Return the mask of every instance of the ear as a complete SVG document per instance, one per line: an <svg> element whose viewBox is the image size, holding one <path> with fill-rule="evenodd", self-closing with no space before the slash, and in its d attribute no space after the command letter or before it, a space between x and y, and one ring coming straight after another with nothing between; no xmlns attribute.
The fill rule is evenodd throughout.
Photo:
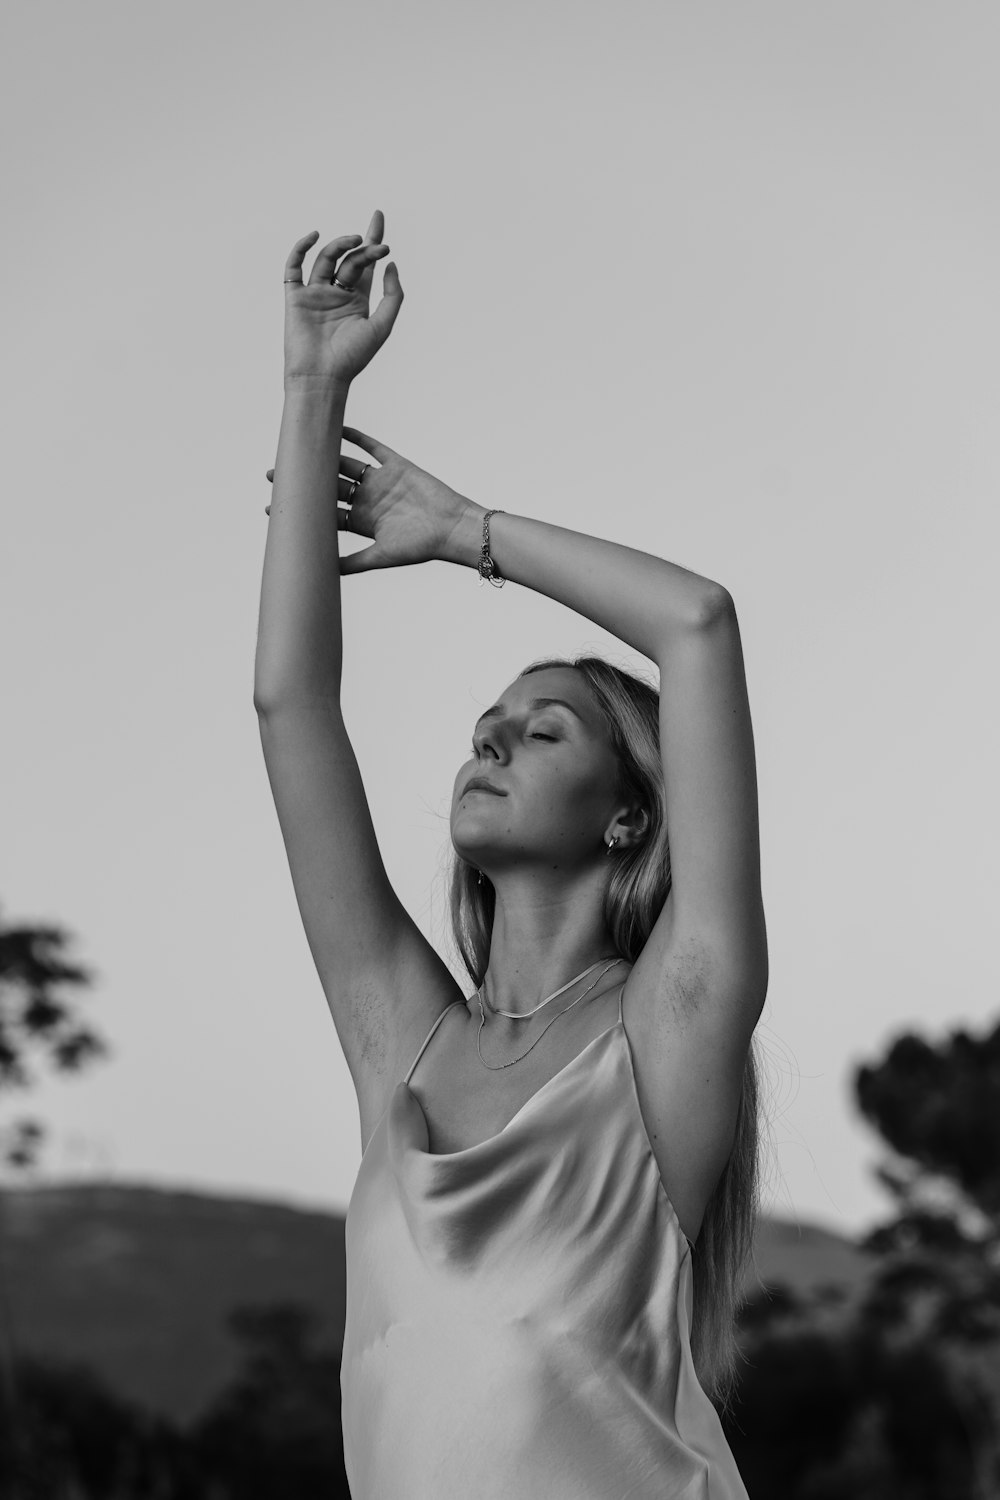
<svg viewBox="0 0 1000 1500"><path fill-rule="evenodd" d="M605 832L604 841L606 847L610 839L617 837L619 841L617 848L622 849L633 847L642 842L647 837L650 825L649 813L645 806L640 803L635 803L620 809L618 815Z"/></svg>

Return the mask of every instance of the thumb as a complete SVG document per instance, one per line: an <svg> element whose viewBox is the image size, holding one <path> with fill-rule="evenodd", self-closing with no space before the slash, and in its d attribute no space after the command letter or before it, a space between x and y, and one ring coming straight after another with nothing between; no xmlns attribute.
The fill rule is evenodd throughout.
<svg viewBox="0 0 1000 1500"><path fill-rule="evenodd" d="M381 464L398 455L387 445L381 442L357 428L344 424L342 429L343 437L355 446L363 449Z"/></svg>
<svg viewBox="0 0 1000 1500"><path fill-rule="evenodd" d="M359 573L380 568L383 564L377 542L349 554L342 554L339 559L339 572L342 577L355 573Z"/></svg>
<svg viewBox="0 0 1000 1500"><path fill-rule="evenodd" d="M370 322L377 332L380 344L384 343L388 338L402 305L404 294L399 280L398 271L394 261L389 261L386 265L383 281L383 295L378 305L370 315Z"/></svg>

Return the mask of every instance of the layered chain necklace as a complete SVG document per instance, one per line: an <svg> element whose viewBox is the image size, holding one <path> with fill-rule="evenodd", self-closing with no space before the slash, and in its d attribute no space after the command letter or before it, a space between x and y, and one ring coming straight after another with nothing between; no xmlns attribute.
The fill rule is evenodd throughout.
<svg viewBox="0 0 1000 1500"><path fill-rule="evenodd" d="M524 1058L538 1043L552 1024L581 1001L615 965L624 961L616 955L586 990L552 1018L525 1052L507 1062L496 1065L490 1064L484 1059L481 1050L481 1035L486 1019L486 1010L484 1006L483 985L478 988L477 992L482 1018L477 1037L477 1049L480 1060L487 1069L497 1071L510 1066ZM513 1013L501 1010L486 1001L487 1006L493 1014L515 1020L527 1020L539 1012L542 1008L601 965L610 955L605 955L561 987L531 1010L523 1013Z"/></svg>

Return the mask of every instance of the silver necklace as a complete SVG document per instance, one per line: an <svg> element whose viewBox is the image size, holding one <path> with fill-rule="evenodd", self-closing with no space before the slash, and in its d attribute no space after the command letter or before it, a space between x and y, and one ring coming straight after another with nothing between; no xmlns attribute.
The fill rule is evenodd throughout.
<svg viewBox="0 0 1000 1500"><path fill-rule="evenodd" d="M616 957L616 955L605 955L565 984L530 1011L521 1013L513 1013L504 1011L493 1005L488 996L484 995L486 1008L494 1014L515 1020L526 1019L538 1013L544 1006L567 990L579 980L585 977L603 962ZM482 987L484 989L485 981Z"/></svg>
<svg viewBox="0 0 1000 1500"><path fill-rule="evenodd" d="M485 1067L492 1071L497 1071L510 1066L523 1059L538 1043L554 1022L576 1005L597 985L607 972L617 964L624 961L620 958L615 958L580 996L552 1018L542 1030L537 1038L525 1052L507 1062L496 1065L489 1064L483 1057L481 1050L481 1035L486 1019L486 1013L483 1003L482 986L477 990L482 1018L477 1037L477 1049L480 1060ZM583 973L587 973L597 965L593 965ZM516 1018L521 1019L534 1012ZM584 976L578 975L577 980ZM498 1014L508 1014L503 1011ZM569 987L564 985L563 989ZM571 984L577 981L570 981ZM562 993L562 990L555 993Z"/></svg>

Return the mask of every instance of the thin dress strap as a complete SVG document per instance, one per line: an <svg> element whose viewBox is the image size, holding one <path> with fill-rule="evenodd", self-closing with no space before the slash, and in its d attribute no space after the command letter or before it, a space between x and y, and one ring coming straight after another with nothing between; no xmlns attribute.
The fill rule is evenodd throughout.
<svg viewBox="0 0 1000 1500"><path fill-rule="evenodd" d="M465 1005L465 1000L456 1000L440 1012L431 1027L404 1080L408 1085L413 1072L441 1022L446 1014L456 1005Z"/></svg>

